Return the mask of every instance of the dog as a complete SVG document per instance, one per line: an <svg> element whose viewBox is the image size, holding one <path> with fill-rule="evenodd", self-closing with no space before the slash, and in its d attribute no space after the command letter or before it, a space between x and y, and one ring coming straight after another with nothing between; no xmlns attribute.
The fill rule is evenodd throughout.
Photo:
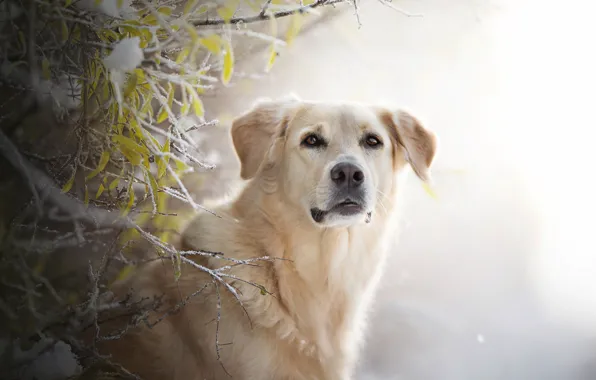
<svg viewBox="0 0 596 380"><path fill-rule="evenodd" d="M346 102L312 102L293 97L280 100L262 100L232 122L231 136L240 164L240 176L246 183L237 197L209 212L201 212L189 222L182 234L182 249L195 254L182 268L182 274L176 283L172 264L160 262L148 263L118 287L124 292L132 287L141 298L164 294L166 304L177 309L152 328L140 327L109 345L114 359L146 380L236 379L243 380L351 380L362 341L366 316L389 246L393 241L398 192L408 165L422 181L428 181L437 145L437 137L408 111Z"/></svg>

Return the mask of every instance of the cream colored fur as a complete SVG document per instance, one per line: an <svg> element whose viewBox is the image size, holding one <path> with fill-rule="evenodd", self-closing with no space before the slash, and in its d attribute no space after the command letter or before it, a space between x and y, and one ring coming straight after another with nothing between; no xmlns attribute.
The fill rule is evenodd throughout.
<svg viewBox="0 0 596 380"><path fill-rule="evenodd" d="M168 317L152 329L140 328L121 340L104 347L122 364L145 379L194 380L211 379L264 380L350 380L361 344L367 310L381 273L388 245L394 242L393 223L401 173L408 163L420 178L427 180L436 147L436 137L407 112L349 103L314 103L293 98L275 102L264 100L233 122L232 138L241 163L241 176L248 181L237 199L214 209L219 217L203 212L190 222L183 235L183 249L221 252L226 258L245 259L267 256L272 260L258 262L255 266L237 265L226 272L229 276L221 278L234 288L242 304L222 285L214 285L210 276L189 265L184 265L181 279L175 284L170 262L155 262L139 269L132 279L117 286L121 294L133 286L138 296L165 294L166 306L173 305L204 286L204 290L177 313ZM328 174L330 165L346 157L354 160L364 168L371 215L369 224L365 215L328 221L320 225L313 221L307 207L324 206L330 193ZM315 152L303 149L299 141L314 128L330 141L326 149ZM383 141L382 148L369 152L360 145L361 135L370 130ZM198 264L214 269L231 264L220 258L195 258Z"/></svg>

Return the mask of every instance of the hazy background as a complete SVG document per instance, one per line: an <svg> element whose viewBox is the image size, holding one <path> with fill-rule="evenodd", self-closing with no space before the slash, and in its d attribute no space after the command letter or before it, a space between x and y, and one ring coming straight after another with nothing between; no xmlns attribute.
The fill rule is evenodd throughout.
<svg viewBox="0 0 596 380"><path fill-rule="evenodd" d="M280 57L272 72L260 80L243 82L206 101L208 110L216 110L225 127L203 132L202 145L207 155L220 155L224 184L238 176L229 144L215 145L212 140L226 135L225 122L248 107L257 96L281 97L291 91L307 99L338 99L391 102L408 106L440 136L440 151L433 171L439 200L431 199L413 177L408 186L402 233L396 242L373 313L358 378L363 380L382 379L467 380L596 379L596 248L592 239L595 215L593 150L596 53L594 49L596 8L590 1L486 0L393 0L393 5L424 17L405 17L372 0L360 1L360 29L352 11L308 30ZM263 67L265 59L262 54L241 64L248 72Z"/></svg>

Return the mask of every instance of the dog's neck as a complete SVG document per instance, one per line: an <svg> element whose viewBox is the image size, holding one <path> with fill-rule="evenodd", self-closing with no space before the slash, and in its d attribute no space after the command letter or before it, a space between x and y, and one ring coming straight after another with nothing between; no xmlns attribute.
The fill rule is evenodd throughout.
<svg viewBox="0 0 596 380"><path fill-rule="evenodd" d="M268 255L282 259L273 263L276 274L279 305L286 313L302 336L316 346L317 350L322 357L335 356L348 347L341 346L352 341L347 334L356 333L371 295L371 291L378 280L384 259L387 230L390 224L391 212L386 205L382 212L373 213L371 223L342 228L321 228L308 219L309 215L301 209L288 207L277 193L267 194L255 187L246 191L240 203L249 202L253 205L256 200L260 208L250 207L246 209L259 210L250 215L245 215L245 223L261 226L261 245Z"/></svg>

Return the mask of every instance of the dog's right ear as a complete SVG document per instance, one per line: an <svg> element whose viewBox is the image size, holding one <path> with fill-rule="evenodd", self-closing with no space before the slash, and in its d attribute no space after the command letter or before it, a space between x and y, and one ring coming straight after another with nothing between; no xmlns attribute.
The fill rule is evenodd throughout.
<svg viewBox="0 0 596 380"><path fill-rule="evenodd" d="M232 124L231 133L233 144L241 165L241 177L244 179L249 179L255 176L264 160L265 157L276 139L285 137L285 130L291 116L290 111L296 107L300 101L296 96L290 96L278 101L273 101L269 99L261 99L254 105L252 109L235 119Z"/></svg>

